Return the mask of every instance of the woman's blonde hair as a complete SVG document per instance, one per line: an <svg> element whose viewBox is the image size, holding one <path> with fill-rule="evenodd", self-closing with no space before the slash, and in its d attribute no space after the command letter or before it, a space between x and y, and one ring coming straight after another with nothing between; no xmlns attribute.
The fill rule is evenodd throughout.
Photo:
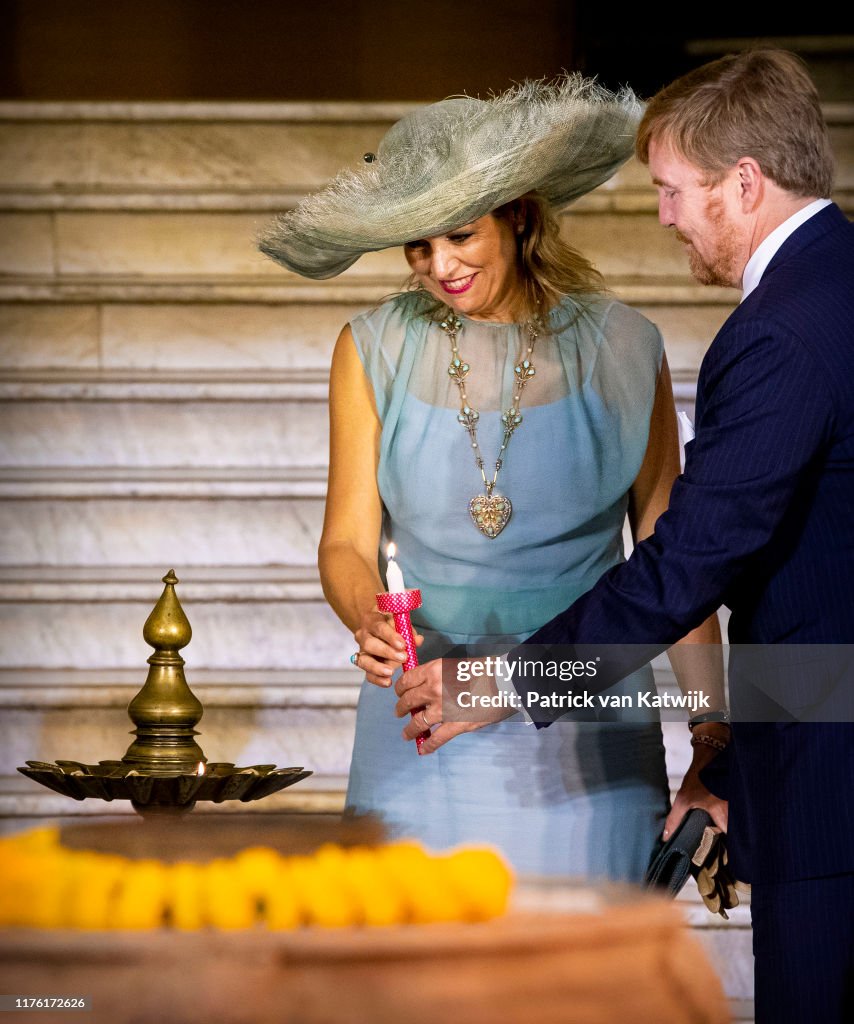
<svg viewBox="0 0 854 1024"><path fill-rule="evenodd" d="M526 316L546 313L566 295L602 292L606 289L603 277L590 261L573 248L561 237L559 224L547 200L536 192L531 192L496 209L492 215L508 221L517 233L517 250L523 290L523 311Z"/></svg>

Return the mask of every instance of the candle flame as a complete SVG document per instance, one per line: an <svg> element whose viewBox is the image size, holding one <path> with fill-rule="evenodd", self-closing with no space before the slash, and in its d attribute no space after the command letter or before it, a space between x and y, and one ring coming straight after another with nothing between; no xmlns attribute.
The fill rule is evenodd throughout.
<svg viewBox="0 0 854 1024"><path fill-rule="evenodd" d="M203 762L199 762L197 770L197 775L202 777L205 773L205 766Z"/></svg>
<svg viewBox="0 0 854 1024"><path fill-rule="evenodd" d="M387 547L387 555L388 559L394 559L396 552L396 545L392 542L390 542Z"/></svg>

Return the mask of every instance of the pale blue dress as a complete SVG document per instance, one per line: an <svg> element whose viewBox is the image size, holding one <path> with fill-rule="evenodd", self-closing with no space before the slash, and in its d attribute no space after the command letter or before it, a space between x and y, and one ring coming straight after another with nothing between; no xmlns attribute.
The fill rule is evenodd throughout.
<svg viewBox="0 0 854 1024"><path fill-rule="evenodd" d="M603 572L624 558L622 536L629 491L643 461L662 349L659 331L641 315L606 296L567 299L551 313L532 357L538 373L522 396L523 423L512 437L496 489L513 501L513 517L498 538L484 538L469 518L468 501L483 489L466 430L457 422L460 395L448 375L450 344L438 325L418 315L418 300L404 295L352 320L353 338L373 389L382 428L378 481L384 508L384 539L396 542L406 587L420 587L424 605L411 617L425 637L419 661L442 656L452 645L514 641L526 637L591 587ZM362 683L347 798L351 811L380 813L395 835L416 837L435 850L466 843L489 843L499 848L520 873L641 880L669 806L661 728L651 711L649 722L595 722L562 722L538 731L520 716L458 737L432 755L419 758L414 745L401 740L402 721L394 716L395 693ZM467 387L470 404L480 411L479 440L489 476L501 441L500 413L511 405L514 366L525 343L523 330L510 324L485 324L464 319L458 342L460 354L471 366ZM624 684L628 692L652 687L651 677L637 674Z"/></svg>

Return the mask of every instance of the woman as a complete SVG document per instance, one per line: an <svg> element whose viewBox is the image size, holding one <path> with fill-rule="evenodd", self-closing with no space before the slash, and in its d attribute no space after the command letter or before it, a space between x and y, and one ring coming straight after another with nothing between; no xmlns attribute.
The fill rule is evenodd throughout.
<svg viewBox="0 0 854 1024"><path fill-rule="evenodd" d="M461 644L515 642L537 629L623 557L622 528L627 511L636 539L650 534L679 469L673 400L659 331L643 317L605 295L599 273L560 239L553 213L611 176L630 154L640 106L628 91L616 97L574 75L553 86L531 83L489 101L458 97L417 110L392 127L360 173L345 173L277 222L261 244L263 252L309 278L333 277L367 251L403 244L413 288L354 318L341 332L332 361L330 478L319 562L325 595L360 646L356 661L367 677L360 696L347 802L356 812L381 812L392 828L440 848L462 842L493 842L523 873L597 875L640 881L669 806L664 757L658 721L565 723L560 729L536 730L510 720L459 737L427 758L402 741L390 680L404 658L402 640L376 606L386 540L395 541L407 587L420 587L424 604L411 618L423 637L422 662ZM628 692L653 686L648 668L624 683ZM708 622L692 639L719 642L716 620ZM696 777L682 799L697 802Z"/></svg>

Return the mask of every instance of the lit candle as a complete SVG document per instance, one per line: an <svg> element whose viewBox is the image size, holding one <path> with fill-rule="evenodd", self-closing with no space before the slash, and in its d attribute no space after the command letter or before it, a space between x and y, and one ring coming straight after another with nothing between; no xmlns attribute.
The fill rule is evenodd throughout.
<svg viewBox="0 0 854 1024"><path fill-rule="evenodd" d="M402 668L407 671L417 666L418 662L415 639L410 619L410 611L418 609L422 602L420 589L406 589L401 569L395 560L396 546L391 542L387 548L387 560L386 579L388 592L376 595L377 607L381 612L392 615L396 630L404 640L406 655ZM431 735L428 728L416 738L416 745L419 755L422 751L423 742ZM414 717L420 709L414 709L411 713Z"/></svg>
<svg viewBox="0 0 854 1024"><path fill-rule="evenodd" d="M393 543L389 543L387 550L387 555L388 559L386 573L387 588L389 593L401 593L405 591L405 587L401 569L394 558L396 551L396 547Z"/></svg>

